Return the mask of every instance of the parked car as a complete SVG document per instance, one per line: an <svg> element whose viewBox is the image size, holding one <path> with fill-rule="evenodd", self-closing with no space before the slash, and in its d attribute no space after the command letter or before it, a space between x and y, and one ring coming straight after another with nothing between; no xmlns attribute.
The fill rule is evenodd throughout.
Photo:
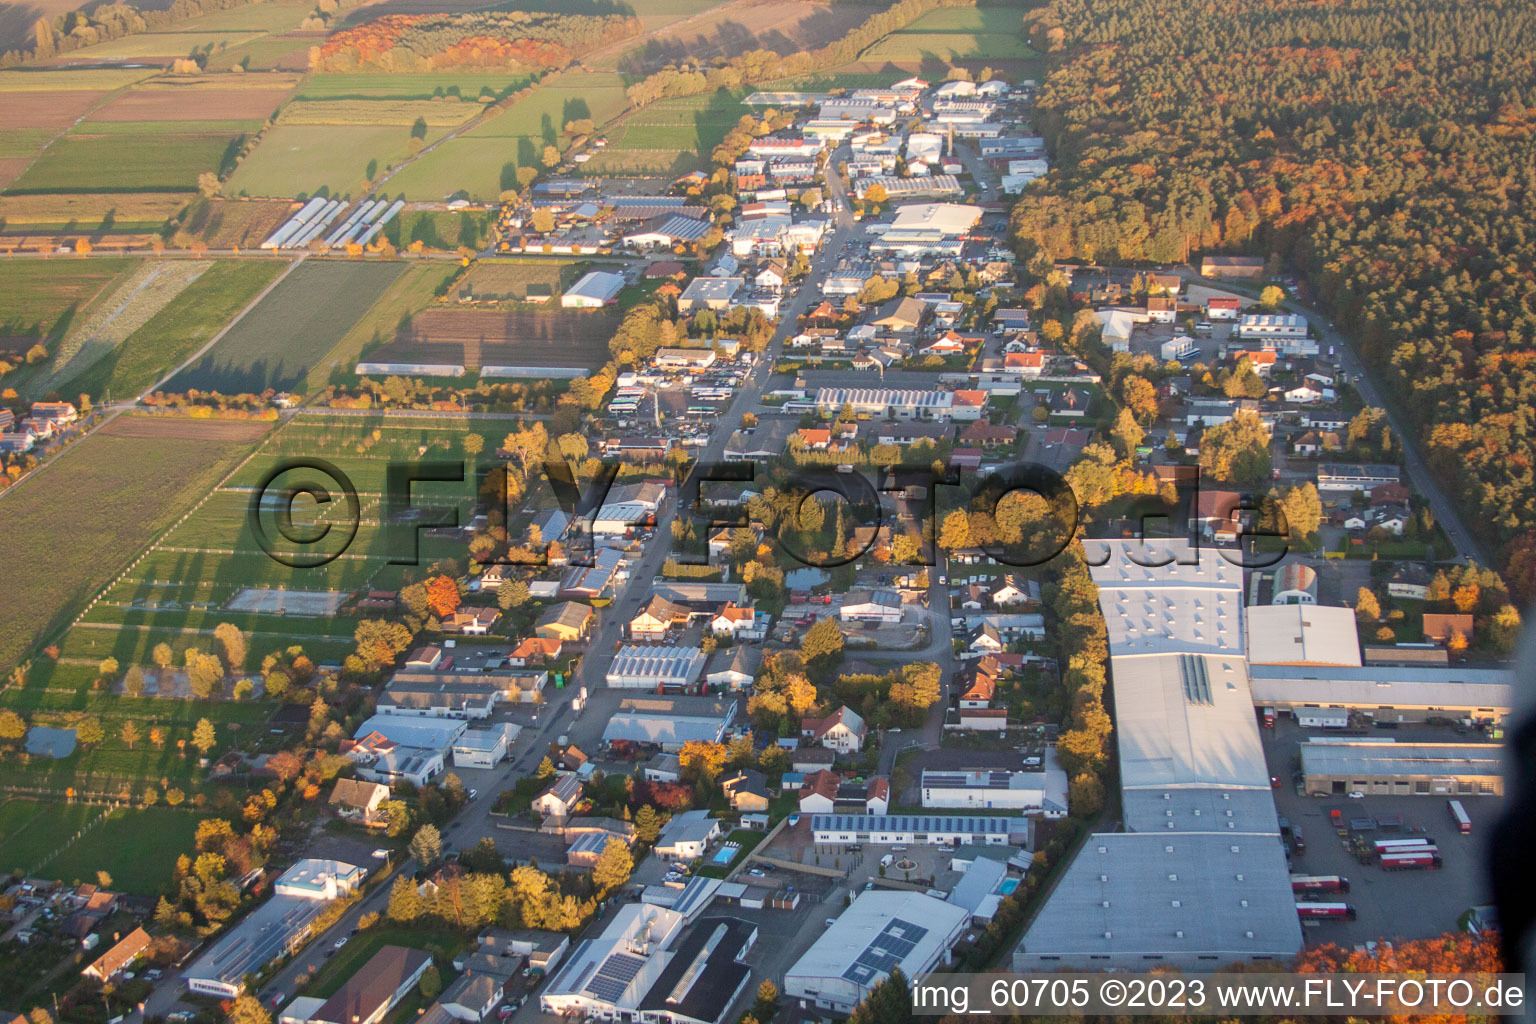
<svg viewBox="0 0 1536 1024"><path fill-rule="evenodd" d="M338 950L342 949L348 942L351 936L343 936L334 941L333 949Z"/></svg>

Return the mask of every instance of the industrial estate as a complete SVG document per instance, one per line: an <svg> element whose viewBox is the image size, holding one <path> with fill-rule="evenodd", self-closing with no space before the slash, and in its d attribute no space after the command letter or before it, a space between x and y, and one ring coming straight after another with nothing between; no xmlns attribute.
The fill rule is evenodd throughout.
<svg viewBox="0 0 1536 1024"><path fill-rule="evenodd" d="M1525 425L1536 253L1484 194L1529 206L1523 162L1531 12L1477 1L1480 29L1450 38L1449 4L1388 4L1350 21L1243 0L1222 10L1163 11L1150 4L654 0L570 5L282 0L85 5L46 0L0 18L0 516L8 590L0 621L0 913L0 1024L375 1024L587 1021L706 1024L906 1021L915 981L986 972L1497 971L1503 954L1487 847L1514 791L1502 741L1521 710L1512 660L1536 583L1536 510ZM1496 70L1475 84L1436 67L1469 48Z"/></svg>

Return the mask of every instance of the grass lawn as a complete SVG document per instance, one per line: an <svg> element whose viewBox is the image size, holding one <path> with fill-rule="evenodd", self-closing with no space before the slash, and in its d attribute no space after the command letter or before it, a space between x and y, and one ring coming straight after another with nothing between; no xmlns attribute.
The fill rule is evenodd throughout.
<svg viewBox="0 0 1536 1024"><path fill-rule="evenodd" d="M317 194L348 195L359 192L363 182L371 180L408 158L411 127L406 125L283 125L269 129L256 149L240 165L226 185L224 194L287 198ZM441 137L446 129L429 130L426 143ZM386 189L392 195L400 190L392 179Z"/></svg>
<svg viewBox="0 0 1536 1024"><path fill-rule="evenodd" d="M37 639L64 624L72 614L252 447L250 443L165 437L125 437L99 433L83 440L0 499L0 536L8 537L7 576L11 583L10 599L0 604L0 671L14 665Z"/></svg>
<svg viewBox="0 0 1536 1024"><path fill-rule="evenodd" d="M104 808L79 804L60 804L15 800L0 807L0 871L29 871L56 850L68 843L83 826L104 812Z"/></svg>
<svg viewBox="0 0 1536 1024"><path fill-rule="evenodd" d="M119 397L135 396L156 382L210 339L284 269L284 262L272 260L228 261L217 262L112 352L60 389L63 394L89 393L97 397L109 392Z"/></svg>
<svg viewBox="0 0 1536 1024"><path fill-rule="evenodd" d="M119 808L109 812L105 821L98 823L85 838L73 844L46 865L46 873L67 882L94 881L98 870L105 870L111 875L114 888L138 895L155 896L169 884L175 860L165 852L191 849L197 824L205 815L181 808L156 806L148 808Z"/></svg>
<svg viewBox="0 0 1536 1024"><path fill-rule="evenodd" d="M195 365L181 372L165 388L171 392L196 388L226 393L259 392L269 387L287 391L302 387L312 367L323 362L334 347L404 271L402 263L366 261L310 260L292 272Z"/></svg>
<svg viewBox="0 0 1536 1024"><path fill-rule="evenodd" d="M87 68L49 69L45 74L29 70L12 70L0 71L0 93L19 93L41 91L109 91L128 86L161 73L161 68L145 67L141 68Z"/></svg>
<svg viewBox="0 0 1536 1024"><path fill-rule="evenodd" d="M473 945L473 937L444 928L426 925L394 926L381 923L356 935L327 961L309 984L302 988L302 995L323 998L331 996L376 953L387 944L429 950L438 961L440 972L451 973L450 963L457 954Z"/></svg>
<svg viewBox="0 0 1536 1024"><path fill-rule="evenodd" d="M234 158L241 136L233 132L184 133L167 124L157 124L127 140L119 132L99 133L74 132L57 140L7 189L11 192L195 192L199 174L205 171L217 172Z"/></svg>

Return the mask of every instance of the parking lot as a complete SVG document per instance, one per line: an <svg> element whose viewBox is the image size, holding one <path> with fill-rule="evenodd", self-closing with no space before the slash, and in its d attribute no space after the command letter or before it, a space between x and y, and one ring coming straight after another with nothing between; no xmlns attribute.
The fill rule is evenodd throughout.
<svg viewBox="0 0 1536 1024"><path fill-rule="evenodd" d="M1364 799L1299 796L1290 781L1299 741L1316 732L1299 728L1291 718L1281 718L1275 730L1261 730L1270 773L1281 778L1282 785L1275 793L1278 814L1304 829L1306 854L1292 859L1293 872L1315 875L1342 875L1350 880L1351 890L1343 899L1356 907L1358 920L1304 923L1304 938L1309 945L1333 942L1347 947L1375 939L1407 939L1431 937L1457 928L1459 918L1472 906L1490 902L1491 894L1484 869L1486 840L1504 804L1495 797L1458 796L1473 822L1472 835L1460 835L1450 822L1445 796L1370 796ZM1402 831L1364 833L1365 839L1427 836L1435 841L1443 861L1442 869L1389 872L1376 865L1362 865L1330 824L1330 810L1339 809L1346 828L1351 819L1402 816ZM1423 729L1399 738L1445 741L1456 734L1444 729Z"/></svg>

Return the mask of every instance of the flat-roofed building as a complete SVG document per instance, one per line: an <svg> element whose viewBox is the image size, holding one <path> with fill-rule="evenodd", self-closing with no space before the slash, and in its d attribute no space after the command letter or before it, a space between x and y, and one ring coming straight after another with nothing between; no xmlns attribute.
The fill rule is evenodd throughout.
<svg viewBox="0 0 1536 1024"><path fill-rule="evenodd" d="M361 867L336 861L302 860L286 871L274 885L274 895L218 938L181 976L190 992L232 999L244 992L245 980L276 958L294 950L308 938L313 923L331 901L349 893L360 884L365 873Z"/></svg>
<svg viewBox="0 0 1536 1024"><path fill-rule="evenodd" d="M696 648L663 646L623 645L615 655L606 674L607 686L614 688L657 690L684 690L694 685L698 679L705 660L703 652Z"/></svg>
<svg viewBox="0 0 1536 1024"><path fill-rule="evenodd" d="M1019 972L1073 966L1095 969L1163 964L1188 968L1293 957L1303 944L1250 689L1243 631L1243 572L1211 547L1194 548L1186 541L1116 541L1088 542L1088 553L1109 635L1125 832L1091 834L1014 951L1013 966Z"/></svg>
<svg viewBox="0 0 1536 1024"><path fill-rule="evenodd" d="M688 741L720 742L734 719L736 703L705 697L657 697L625 698L609 720L601 737L605 745L623 742L655 746L666 752L677 752Z"/></svg>
<svg viewBox="0 0 1536 1024"><path fill-rule="evenodd" d="M971 922L968 910L921 893L871 890L859 893L851 905L834 920L784 976L785 995L835 1013L848 1014L869 996L871 990L899 968L909 980L919 978L950 959L950 950Z"/></svg>
<svg viewBox="0 0 1536 1024"><path fill-rule="evenodd" d="M1246 638L1250 665L1299 665L1360 667L1361 657L1355 613L1352 609L1308 604L1254 605L1246 609L1247 621Z"/></svg>
<svg viewBox="0 0 1536 1024"><path fill-rule="evenodd" d="M1356 791L1371 796L1504 796L1504 785L1499 744L1352 742L1337 738L1317 739L1301 745L1301 768L1309 795L1342 796Z"/></svg>
<svg viewBox="0 0 1536 1024"><path fill-rule="evenodd" d="M1349 492L1360 490L1368 493L1378 486L1399 483L1401 474L1397 466L1386 464L1365 464L1321 463L1317 470L1317 489L1321 492Z"/></svg>
<svg viewBox="0 0 1536 1024"><path fill-rule="evenodd" d="M1307 708L1344 708L1356 713L1371 721L1404 724L1422 722L1431 718L1454 718L1468 725L1500 724L1511 711L1514 697L1514 676L1509 668L1458 665L1374 664L1360 667L1328 667L1257 665L1251 670L1254 703L1273 707L1279 712L1296 713Z"/></svg>
<svg viewBox="0 0 1536 1024"><path fill-rule="evenodd" d="M624 286L626 280L622 274L599 271L590 271L561 296L561 305L567 308L599 308L613 301Z"/></svg>

